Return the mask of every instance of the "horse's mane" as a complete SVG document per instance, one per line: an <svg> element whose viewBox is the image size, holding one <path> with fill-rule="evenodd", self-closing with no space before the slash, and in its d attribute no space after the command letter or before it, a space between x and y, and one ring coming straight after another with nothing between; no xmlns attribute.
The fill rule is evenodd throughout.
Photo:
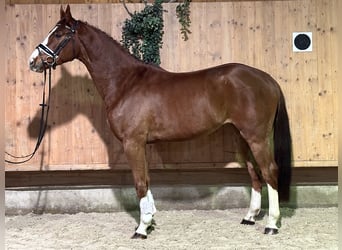
<svg viewBox="0 0 342 250"><path fill-rule="evenodd" d="M86 22L80 21L78 21L85 25L90 27L97 31L99 33L103 35L109 40L113 43L122 51L135 59L140 60L136 58L131 54L130 54L128 50L124 48L121 44L110 35L104 31L97 27Z"/></svg>
<svg viewBox="0 0 342 250"><path fill-rule="evenodd" d="M162 69L160 66L152 64L149 64L139 59L134 56L116 40L110 35L104 31L97 27L88 23L83 21L78 21L85 25L92 28L102 35L107 39L113 43L114 43L116 47L118 47L119 50L126 54L130 57L137 62L145 65L148 66L160 69Z"/></svg>

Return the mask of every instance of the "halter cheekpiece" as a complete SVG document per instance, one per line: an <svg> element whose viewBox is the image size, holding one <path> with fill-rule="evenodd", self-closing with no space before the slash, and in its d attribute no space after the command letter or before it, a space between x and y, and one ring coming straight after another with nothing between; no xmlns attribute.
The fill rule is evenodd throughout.
<svg viewBox="0 0 342 250"><path fill-rule="evenodd" d="M42 43L41 43L35 48L40 52L42 52L48 56L44 62L46 64L54 69L56 68L57 62L58 57L63 48L65 47L72 37L75 34L78 23L76 20L76 23L71 27L67 25L65 25L65 29L66 28L70 31L58 45L54 52L52 49L51 49L46 45ZM56 27L61 26L61 24L57 24Z"/></svg>

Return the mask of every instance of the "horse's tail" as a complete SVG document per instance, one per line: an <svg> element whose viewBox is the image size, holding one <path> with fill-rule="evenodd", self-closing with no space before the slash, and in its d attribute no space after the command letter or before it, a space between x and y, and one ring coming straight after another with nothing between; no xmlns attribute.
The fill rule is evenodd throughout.
<svg viewBox="0 0 342 250"><path fill-rule="evenodd" d="M278 187L279 197L280 201L288 201L290 196L290 188L292 172L291 165L292 167L292 143L290 131L289 121L288 114L286 108L284 94L280 90L280 98L276 115L274 123L274 151L275 161L279 168L278 173Z"/></svg>

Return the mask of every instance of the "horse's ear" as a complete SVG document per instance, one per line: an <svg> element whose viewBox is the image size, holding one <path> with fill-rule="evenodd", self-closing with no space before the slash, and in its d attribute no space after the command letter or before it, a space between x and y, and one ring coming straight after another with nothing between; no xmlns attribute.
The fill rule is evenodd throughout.
<svg viewBox="0 0 342 250"><path fill-rule="evenodd" d="M65 17L65 13L62 6L60 8L60 19L63 19Z"/></svg>
<svg viewBox="0 0 342 250"><path fill-rule="evenodd" d="M72 19L71 10L70 12L70 7L68 4L65 12L65 16L64 16L67 22L70 22Z"/></svg>

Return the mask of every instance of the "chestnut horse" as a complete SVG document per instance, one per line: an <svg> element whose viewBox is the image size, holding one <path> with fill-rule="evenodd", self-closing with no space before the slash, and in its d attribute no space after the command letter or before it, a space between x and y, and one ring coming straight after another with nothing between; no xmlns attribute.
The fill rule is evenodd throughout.
<svg viewBox="0 0 342 250"><path fill-rule="evenodd" d="M151 225L156 209L151 191L145 149L146 144L161 141L183 140L210 133L227 123L234 124L248 144L256 164L252 165L251 160L246 160L247 168L252 180L252 187L250 207L241 224L253 225L261 207L261 195L262 181L266 181L269 200L269 216L265 230L265 234L276 234L278 230L277 222L280 216L279 199L287 200L289 196L291 173L291 140L288 117L283 94L277 82L267 73L243 64L231 63L189 73L173 73L156 66L146 64L134 58L112 38L102 31L86 23L73 18L68 5L65 12L61 6L60 20L42 43L37 46L29 60L30 69L36 72L42 72L47 68L56 66L77 59L85 64L100 94L104 101L111 130L122 143L129 164L132 170L137 195L140 200L140 223L132 238L147 238L147 229Z"/></svg>

